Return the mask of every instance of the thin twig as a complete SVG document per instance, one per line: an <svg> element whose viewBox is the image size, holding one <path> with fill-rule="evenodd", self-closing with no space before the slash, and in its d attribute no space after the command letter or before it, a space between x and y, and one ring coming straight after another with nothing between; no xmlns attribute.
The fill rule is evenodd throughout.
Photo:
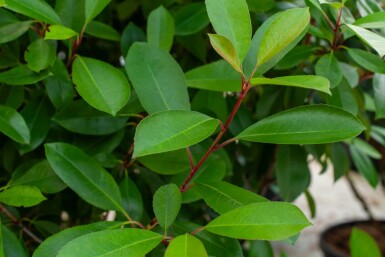
<svg viewBox="0 0 385 257"><path fill-rule="evenodd" d="M41 244L43 240L34 234L33 232L23 225L23 223L16 218L12 213L1 204L0 205L0 212L3 212L12 222L14 224L21 228L24 233L28 235L31 239L37 243Z"/></svg>

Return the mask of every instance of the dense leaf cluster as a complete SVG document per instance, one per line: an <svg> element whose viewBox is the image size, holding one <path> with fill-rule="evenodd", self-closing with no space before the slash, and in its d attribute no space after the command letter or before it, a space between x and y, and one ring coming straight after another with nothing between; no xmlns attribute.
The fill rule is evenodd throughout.
<svg viewBox="0 0 385 257"><path fill-rule="evenodd" d="M289 203L305 192L314 213L313 199L307 189L311 180L308 166L309 154L326 168L332 162L336 180L347 173L350 167L350 160L373 187L378 184L380 176L372 159L384 160L381 153L385 145L385 63L384 12L380 3L374 0L325 1L225 0L190 1L183 0L0 0L0 170L1 174L0 203L1 220L0 241L0 256L34 257L109 256L224 257L273 256L269 240L295 241L301 231L312 224L297 207ZM376 244L365 234L358 230L353 233L352 242L363 240L370 247ZM358 255L363 249L353 249Z"/></svg>

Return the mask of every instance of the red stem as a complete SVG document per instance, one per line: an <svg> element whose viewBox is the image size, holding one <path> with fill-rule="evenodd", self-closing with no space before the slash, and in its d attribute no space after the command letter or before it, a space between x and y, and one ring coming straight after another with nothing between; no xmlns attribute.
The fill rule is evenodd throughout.
<svg viewBox="0 0 385 257"><path fill-rule="evenodd" d="M228 128L235 116L240 106L250 87L250 83L249 81L245 82L243 78L242 86L242 90L236 103L226 122L222 127L221 125L221 130L214 141L206 152L197 164L191 169L190 173L180 187L180 190L183 194L183 192L187 191L187 185L191 180L200 168L212 153L216 150L218 150L218 144L226 132Z"/></svg>

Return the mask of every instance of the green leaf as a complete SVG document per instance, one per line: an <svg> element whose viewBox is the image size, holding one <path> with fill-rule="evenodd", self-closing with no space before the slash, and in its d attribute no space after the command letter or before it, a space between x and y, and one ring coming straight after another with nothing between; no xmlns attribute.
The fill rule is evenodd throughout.
<svg viewBox="0 0 385 257"><path fill-rule="evenodd" d="M350 166L350 161L349 156L346 151L344 145L340 143L336 143L338 144L332 144L331 147L331 159L333 164L334 172L334 181L336 181L340 178L345 175L348 170L349 172Z"/></svg>
<svg viewBox="0 0 385 257"><path fill-rule="evenodd" d="M6 43L7 42L12 41L18 38L26 32L27 32L33 22L34 21L18 21L13 23L7 24L1 24L0 27L0 44Z"/></svg>
<svg viewBox="0 0 385 257"><path fill-rule="evenodd" d="M85 21L85 1L71 0L56 0L55 3L55 9L57 13L63 22L63 23L66 27L70 28L79 33L84 29Z"/></svg>
<svg viewBox="0 0 385 257"><path fill-rule="evenodd" d="M297 234L306 227L310 225L310 223L298 207L288 203L280 202L264 202L260 203L256 203L241 207L228 212L211 221L205 228L212 233L221 235L233 238L253 240L281 240Z"/></svg>
<svg viewBox="0 0 385 257"><path fill-rule="evenodd" d="M60 24L62 23L59 17L55 11L47 2L39 0L7 0L5 8L32 18L41 21L45 22L49 24Z"/></svg>
<svg viewBox="0 0 385 257"><path fill-rule="evenodd" d="M87 26L85 32L87 34L95 37L118 42L120 41L120 35L118 31L117 31L112 27L104 23L96 21L91 21Z"/></svg>
<svg viewBox="0 0 385 257"><path fill-rule="evenodd" d="M159 6L159 7L151 12L148 18L147 27L147 37L148 43L163 50L168 51L172 48L174 33L175 30L174 19L171 15L163 6Z"/></svg>
<svg viewBox="0 0 385 257"><path fill-rule="evenodd" d="M127 213L129 213L133 220L141 220L144 212L143 200L140 192L133 180L131 180L129 176L125 176L125 177L119 185L120 190L122 197L122 204Z"/></svg>
<svg viewBox="0 0 385 257"><path fill-rule="evenodd" d="M273 249L269 241L250 241L250 248L248 257L274 257L274 254Z"/></svg>
<svg viewBox="0 0 385 257"><path fill-rule="evenodd" d="M385 46L383 43L385 39L385 38L375 33L361 27L349 24L346 24L347 27L366 44L374 49L380 56L382 59L385 55Z"/></svg>
<svg viewBox="0 0 385 257"><path fill-rule="evenodd" d="M373 80L374 98L375 102L376 114L375 119L380 119L385 118L385 100L384 102L385 96L385 75L381 74L374 74Z"/></svg>
<svg viewBox="0 0 385 257"><path fill-rule="evenodd" d="M248 77L252 77L256 69L258 75L263 74L281 60L283 56L287 54L302 38L305 34L309 25L310 15L308 8L293 8L277 14L276 14L263 23L263 24L254 35L246 58L243 64L245 72Z"/></svg>
<svg viewBox="0 0 385 257"><path fill-rule="evenodd" d="M165 175L170 175L180 173L190 169L190 165L189 160L187 153L185 149L183 149L174 151L151 155L138 158L138 161L151 170L157 173Z"/></svg>
<svg viewBox="0 0 385 257"><path fill-rule="evenodd" d="M283 200L289 202L293 201L309 186L310 182L310 172L308 166L307 157L307 153L302 147L294 145L280 145L277 152L276 166L275 175L276 173L279 190L279 193Z"/></svg>
<svg viewBox="0 0 385 257"><path fill-rule="evenodd" d="M121 51L123 56L127 56L128 51L134 42L145 42L146 40L146 36L142 29L135 25L134 23L130 22L124 29L122 33L120 45Z"/></svg>
<svg viewBox="0 0 385 257"><path fill-rule="evenodd" d="M351 138L356 136L366 129L359 120L351 114L339 108L326 105L311 105L309 106L303 106L295 108L273 115L258 122L240 133L237 138L243 140L255 142L286 144L314 144L329 143Z"/></svg>
<svg viewBox="0 0 385 257"><path fill-rule="evenodd" d="M37 98L26 104L21 113L27 125L30 132L30 141L28 145L24 144L16 146L21 154L29 152L35 149L43 142L47 135L50 128L51 123L51 119L54 111L52 106L46 96Z"/></svg>
<svg viewBox="0 0 385 257"><path fill-rule="evenodd" d="M329 90L330 85L329 81L325 78L320 76L308 75L299 75L295 76L290 76L271 78L267 78L259 77L251 79L251 85L261 85L265 84L288 86L298 87L312 89L327 93L327 94L331 94L330 89Z"/></svg>
<svg viewBox="0 0 385 257"><path fill-rule="evenodd" d="M45 40L62 40L69 39L73 37L78 35L79 34L75 31L62 25L53 25L49 26L47 31L45 34Z"/></svg>
<svg viewBox="0 0 385 257"><path fill-rule="evenodd" d="M50 143L45 145L46 156L51 166L57 175L73 190L82 198L89 203L102 209L109 210L123 210L121 197L119 189L113 177L95 161L79 149L71 145L64 143Z"/></svg>
<svg viewBox="0 0 385 257"><path fill-rule="evenodd" d="M209 182L199 183L194 186L201 195L205 202L219 214L223 214L229 211L248 204L261 202L268 201L263 197L257 194L247 190L223 181L213 182Z"/></svg>
<svg viewBox="0 0 385 257"><path fill-rule="evenodd" d="M86 22L87 24L94 19L97 15L101 13L105 7L109 4L111 0L86 0L85 3L85 14Z"/></svg>
<svg viewBox="0 0 385 257"><path fill-rule="evenodd" d="M187 85L192 88L195 88L208 90L224 92L239 92L241 89L241 78L237 72L224 60L221 60L216 62L201 66L193 69L189 71L184 75L186 75Z"/></svg>
<svg viewBox="0 0 385 257"><path fill-rule="evenodd" d="M347 48L348 53L353 60L360 66L370 71L375 72L381 73L385 74L385 62L378 56L367 51L361 49L351 48Z"/></svg>
<svg viewBox="0 0 385 257"><path fill-rule="evenodd" d="M203 230L193 235L200 240L203 244L209 256L217 256L219 252L222 257L243 257L242 249L238 241L238 240L213 234L205 230ZM202 226L193 223L187 222L175 222L172 227L176 234L180 234L189 233L196 230Z"/></svg>
<svg viewBox="0 0 385 257"><path fill-rule="evenodd" d="M33 71L37 72L37 73L47 68L53 64L56 58L56 51L54 47L49 43L43 39L39 38L30 44L25 52L24 57L27 63L27 66Z"/></svg>
<svg viewBox="0 0 385 257"><path fill-rule="evenodd" d="M153 209L156 217L159 224L164 230L167 235L167 230L170 225L172 225L178 214L181 206L182 197L178 187L174 184L168 184L161 187L155 192L153 199Z"/></svg>
<svg viewBox="0 0 385 257"><path fill-rule="evenodd" d="M197 143L207 138L214 132L218 125L218 121L201 113L178 110L171 110L157 113L148 117L141 121L137 128L134 141L135 141L134 157L139 157L147 155L165 152L181 149ZM157 133L152 133L157 130Z"/></svg>
<svg viewBox="0 0 385 257"><path fill-rule="evenodd" d="M333 53L331 53L323 56L319 59L315 66L316 72L317 75L325 77L330 81L331 88L334 88L338 86L341 81L343 77L343 74L340 65L338 61L335 57Z"/></svg>
<svg viewBox="0 0 385 257"><path fill-rule="evenodd" d="M357 228L353 228L352 233L351 233L349 242L351 254L352 257L381 257L382 255L379 246L371 235L364 231Z"/></svg>
<svg viewBox="0 0 385 257"><path fill-rule="evenodd" d="M314 53L317 49L316 47L305 45L300 45L295 47L282 58L274 67L275 70L283 70L290 69L296 67L310 58Z"/></svg>
<svg viewBox="0 0 385 257"><path fill-rule="evenodd" d="M83 225L65 229L58 233L48 238L41 243L37 248L33 254L33 257L56 257L59 250L72 240L84 235L94 232L104 230L117 228L123 225L123 222L98 222L90 224Z"/></svg>
<svg viewBox="0 0 385 257"><path fill-rule="evenodd" d="M359 152L370 157L374 159L380 160L382 157L381 153L373 146L367 142L359 138L354 138L351 140L351 144L355 146Z"/></svg>
<svg viewBox="0 0 385 257"><path fill-rule="evenodd" d="M200 240L193 236L188 234L184 234L177 237L173 239L167 248L165 255L165 257L176 257L174 256L183 257L208 257L207 253L204 247L204 246Z"/></svg>
<svg viewBox="0 0 385 257"><path fill-rule="evenodd" d="M385 12L383 11L381 12L376 12L360 18L355 21L354 24L354 25L359 26L364 28L373 29L378 29L385 28Z"/></svg>
<svg viewBox="0 0 385 257"><path fill-rule="evenodd" d="M343 78L340 84L336 87L331 90L331 96L327 96L326 99L327 104L342 108L343 109L355 115L358 113L358 104L352 88L351 87L348 82L347 79Z"/></svg>
<svg viewBox="0 0 385 257"><path fill-rule="evenodd" d="M359 148L358 147L354 145L350 145L350 149L351 157L353 161L358 170L365 178L374 189L377 186L379 179L378 173L371 160L368 155L365 154L361 152Z"/></svg>
<svg viewBox="0 0 385 257"><path fill-rule="evenodd" d="M92 106L97 109L108 113L114 115L127 103L130 96L130 86L125 76L121 71L107 63L98 60L85 57L77 56L72 66L73 70L72 74L74 83L77 87L77 90L84 100Z"/></svg>
<svg viewBox="0 0 385 257"><path fill-rule="evenodd" d="M74 101L66 105L59 111L56 114L52 119L61 126L70 131L81 134L90 135L104 135L111 134L118 131L126 126L127 117L122 117L116 118L90 107L87 103L82 100L77 100L79 101Z"/></svg>
<svg viewBox="0 0 385 257"><path fill-rule="evenodd" d="M58 253L57 257L73 257L74 255L86 257L109 256L132 257L141 257L143 256L157 246L161 241L163 237L162 235L143 229L136 229L126 228L128 229L107 230L86 234L75 239L66 244Z"/></svg>
<svg viewBox="0 0 385 257"><path fill-rule="evenodd" d="M10 186L23 185L27 185L34 186L44 193L51 194L59 192L63 190L66 186L60 179L52 169L48 161L44 160L44 161L39 162L29 169L21 174L16 171L13 175L12 182L11 180Z"/></svg>
<svg viewBox="0 0 385 257"><path fill-rule="evenodd" d="M210 20L217 34L221 35L229 39L234 46L240 62L242 62L244 59L250 46L251 36L252 32L250 16L246 0L206 0L206 7L208 14Z"/></svg>
<svg viewBox="0 0 385 257"><path fill-rule="evenodd" d="M0 0L0 7L4 7L6 5L5 0Z"/></svg>
<svg viewBox="0 0 385 257"><path fill-rule="evenodd" d="M170 54L163 50L157 48L146 43L134 43L128 53L126 60L126 70L138 96L142 105L148 113L152 114L160 111L171 110L190 110L190 106L186 83L183 72L178 63L174 60Z"/></svg>
<svg viewBox="0 0 385 257"><path fill-rule="evenodd" d="M57 58L50 70L53 74L53 76L48 77L44 80L44 84L46 88L46 92L53 105L57 108L61 108L66 104L72 101L75 96L75 92L73 88L72 82L66 67L62 61Z"/></svg>
<svg viewBox="0 0 385 257"><path fill-rule="evenodd" d="M194 34L198 32L204 28L209 24L209 20L204 2L197 2L195 3L191 3L180 8L175 14L175 34L180 36L184 36Z"/></svg>
<svg viewBox="0 0 385 257"><path fill-rule="evenodd" d="M247 1L250 11L255 12L266 12L272 9L275 5L275 0L247 0Z"/></svg>
<svg viewBox="0 0 385 257"><path fill-rule="evenodd" d="M0 105L0 132L1 132L15 141L24 144L28 144L30 141L30 132L26 123L23 117L16 111L8 106L4 106Z"/></svg>
<svg viewBox="0 0 385 257"><path fill-rule="evenodd" d="M230 40L229 41L226 37L216 34L208 34L210 41L211 44L218 54L228 62L238 73L243 74L239 60L239 59L233 45Z"/></svg>
<svg viewBox="0 0 385 257"><path fill-rule="evenodd" d="M1 232L3 237L4 255L6 257L27 257L29 256L26 252L24 245L14 233L5 226L1 224Z"/></svg>
<svg viewBox="0 0 385 257"><path fill-rule="evenodd" d="M46 70L39 73L36 73L31 70L25 65L21 65L7 71L0 73L0 83L2 83L10 85L27 85L34 84L46 78L52 74L50 72Z"/></svg>
<svg viewBox="0 0 385 257"><path fill-rule="evenodd" d="M38 204L46 199L42 194L40 190L37 187L25 185L16 185L0 193L0 202L2 202L8 205L19 207L23 206L26 207L30 207Z"/></svg>

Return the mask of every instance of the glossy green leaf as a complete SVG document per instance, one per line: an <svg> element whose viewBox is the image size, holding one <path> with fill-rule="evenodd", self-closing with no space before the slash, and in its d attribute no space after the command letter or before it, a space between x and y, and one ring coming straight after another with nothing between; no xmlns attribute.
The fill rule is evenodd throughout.
<svg viewBox="0 0 385 257"><path fill-rule="evenodd" d="M263 197L257 194L242 188L236 186L226 182L222 181L214 182L207 182L199 183L194 186L208 205L221 215L229 211L248 204L261 202L268 201Z"/></svg>
<svg viewBox="0 0 385 257"><path fill-rule="evenodd" d="M52 25L50 26L49 26L47 31L45 34L45 40L63 40L71 38L79 34L75 31L62 25Z"/></svg>
<svg viewBox="0 0 385 257"><path fill-rule="evenodd" d="M107 210L123 210L121 197L119 189L113 177L95 161L78 148L65 143L51 143L45 145L46 156L51 166L57 175L74 191L87 202L100 208Z"/></svg>
<svg viewBox="0 0 385 257"><path fill-rule="evenodd" d="M348 53L353 60L360 66L370 71L378 73L382 73L385 74L385 62L378 56L367 51L361 49L353 48L347 48Z"/></svg>
<svg viewBox="0 0 385 257"><path fill-rule="evenodd" d="M349 242L351 255L353 257L381 257L382 255L379 246L371 235L364 231L357 228L353 228L352 233L351 233Z"/></svg>
<svg viewBox="0 0 385 257"><path fill-rule="evenodd" d="M279 193L283 200L289 202L293 201L309 186L310 182L310 172L308 167L307 158L307 153L304 148L299 146L293 145L280 145L277 152L276 163L276 168L275 172L277 179L279 189Z"/></svg>
<svg viewBox="0 0 385 257"><path fill-rule="evenodd" d="M135 143L134 156L139 157L147 155L165 152L181 149L197 143L209 137L215 130L218 125L218 121L203 114L195 112L175 110L156 113L142 120L137 128L135 136ZM157 133L152 132L157 131Z"/></svg>
<svg viewBox="0 0 385 257"><path fill-rule="evenodd" d="M59 192L65 188L66 186L56 174L52 169L48 161L44 160L44 161L39 162L25 172L21 174L15 172L12 180L10 186L21 185L28 185L37 187L41 192L49 194L55 193Z"/></svg>
<svg viewBox="0 0 385 257"><path fill-rule="evenodd" d="M37 98L26 104L21 113L27 125L30 132L30 140L29 144L25 144L19 145L17 147L20 153L23 154L31 151L35 149L43 142L47 135L50 128L51 123L51 119L53 115L54 110L47 97L43 97Z"/></svg>
<svg viewBox="0 0 385 257"><path fill-rule="evenodd" d="M346 151L344 145L340 143L336 143L331 145L331 157L330 155L333 164L334 174L334 181L336 181L343 176L349 171L350 167L350 161L349 156Z"/></svg>
<svg viewBox="0 0 385 257"><path fill-rule="evenodd" d="M30 27L32 23L32 21L16 21L18 22L7 24L1 24L0 27L0 44L2 44L16 39L22 35L26 32L27 32Z"/></svg>
<svg viewBox="0 0 385 257"><path fill-rule="evenodd" d="M376 112L376 119L380 119L385 118L385 100L384 102L385 96L385 75L381 74L374 74L373 81L374 96Z"/></svg>
<svg viewBox="0 0 385 257"><path fill-rule="evenodd" d="M62 61L57 58L50 70L53 74L53 76L48 77L44 80L44 84L46 88L46 92L53 105L57 108L61 108L62 107L73 100L75 96L75 91L73 87L72 82L66 67Z"/></svg>
<svg viewBox="0 0 385 257"><path fill-rule="evenodd" d="M311 105L309 106L303 106L291 109L271 116L260 121L248 128L237 136L238 139L255 142L286 144L314 144L329 143L351 138L356 136L366 129L359 120L351 114L341 109L326 105Z"/></svg>
<svg viewBox="0 0 385 257"><path fill-rule="evenodd" d="M5 226L1 224L1 230L4 249L3 249L5 257L27 257L29 256L26 251L24 245L19 239L17 235Z"/></svg>
<svg viewBox="0 0 385 257"><path fill-rule="evenodd" d="M27 185L16 185L0 193L0 202L4 203L8 205L19 207L23 206L24 207L30 207L36 205L47 199L42 195L42 194L40 190L36 187Z"/></svg>
<svg viewBox="0 0 385 257"><path fill-rule="evenodd" d="M252 77L255 72L259 75L263 74L281 60L283 56L287 54L302 38L306 32L309 24L310 16L308 8L293 8L277 14L276 14L263 23L263 24L254 35L246 58L243 64L245 72L248 77Z"/></svg>
<svg viewBox="0 0 385 257"><path fill-rule="evenodd" d="M61 20L55 11L47 2L39 0L7 0L5 8L32 18L41 21L45 22L49 24L61 24Z"/></svg>
<svg viewBox="0 0 385 257"><path fill-rule="evenodd" d="M211 221L205 228L212 233L221 235L233 238L255 240L281 240L297 234L306 227L310 225L310 223L298 207L288 203L280 202L264 202L260 203L256 203L237 208L222 215ZM285 216L281 214L285 212Z"/></svg>
<svg viewBox="0 0 385 257"><path fill-rule="evenodd" d="M347 24L345 25L357 36L365 43L374 49L380 56L382 59L385 55L385 46L383 43L385 39L385 38L373 32L355 25Z"/></svg>
<svg viewBox="0 0 385 257"><path fill-rule="evenodd" d="M218 34L208 34L212 46L220 56L226 60L234 69L235 70L241 74L243 74L239 60L239 59L233 45L230 40L229 40L225 37Z"/></svg>
<svg viewBox="0 0 385 257"><path fill-rule="evenodd" d="M160 111L171 110L190 110L190 106L186 83L183 72L177 62L173 59L171 55L165 51L157 48L146 43L134 43L128 53L126 60L126 70L138 96L142 105L148 113L152 114Z"/></svg>
<svg viewBox="0 0 385 257"><path fill-rule="evenodd" d="M115 118L103 112L97 110L91 107L85 102L81 100L77 100L79 101L74 101L66 105L59 111L56 114L52 119L61 126L70 131L81 134L90 135L104 135L111 134L118 131L126 126L127 117L123 117Z"/></svg>
<svg viewBox="0 0 385 257"><path fill-rule="evenodd" d="M118 31L117 31L112 27L104 23L96 21L91 21L87 26L85 32L87 34L95 37L118 42L120 41L120 35Z"/></svg>
<svg viewBox="0 0 385 257"><path fill-rule="evenodd" d="M163 50L168 51L171 49L173 42L175 27L174 23L174 19L170 13L162 6L160 6L151 12L148 18L147 27L147 37L148 43Z"/></svg>
<svg viewBox="0 0 385 257"><path fill-rule="evenodd" d="M165 257L172 257L176 256L181 257L208 257L207 253L201 241L195 237L189 234L185 234L177 237L173 239L167 248L165 255Z"/></svg>
<svg viewBox="0 0 385 257"><path fill-rule="evenodd" d="M151 155L138 158L138 161L151 170L157 173L165 175L170 175L180 173L190 169L190 165L189 160L187 153L185 149L183 149L174 151Z"/></svg>
<svg viewBox="0 0 385 257"><path fill-rule="evenodd" d="M74 84L77 86L77 90L84 100L92 106L97 109L114 115L127 103L130 96L130 86L125 76L121 71L107 63L98 60L85 57L77 56L72 66L73 70L72 75Z"/></svg>
<svg viewBox="0 0 385 257"><path fill-rule="evenodd" d="M168 184L161 187L155 192L153 199L153 209L158 222L160 226L164 229L166 234L169 226L173 223L177 216L179 212L181 205L182 197L178 187L174 184Z"/></svg>
<svg viewBox="0 0 385 257"><path fill-rule="evenodd" d="M189 71L185 74L186 76L187 84L189 87L214 91L226 92L230 91L235 92L239 92L241 89L241 76L224 60L220 61L201 66L193 69Z"/></svg>
<svg viewBox="0 0 385 257"><path fill-rule="evenodd" d="M369 143L359 138L353 138L350 143L354 145L357 150L363 154L364 154L374 159L380 160L382 157L381 153L373 146Z"/></svg>
<svg viewBox="0 0 385 257"><path fill-rule="evenodd" d="M140 192L134 181L130 178L130 177L126 176L125 177L119 185L120 190L122 197L122 204L127 213L129 213L130 217L135 220L141 220L144 212L144 206L142 197Z"/></svg>
<svg viewBox="0 0 385 257"><path fill-rule="evenodd" d="M330 89L329 90L330 85L329 81L325 78L320 76L308 75L297 75L295 76L290 76L271 78L265 78L259 77L251 79L251 84L254 85L270 85L268 84L276 85L289 86L305 88L312 89L329 94L331 94Z"/></svg>
<svg viewBox="0 0 385 257"><path fill-rule="evenodd" d="M350 145L350 149L351 157L354 163L358 170L365 178L374 189L377 186L379 179L378 173L371 160L368 155L361 153L358 147L354 145Z"/></svg>
<svg viewBox="0 0 385 257"><path fill-rule="evenodd" d="M340 84L336 87L331 90L331 96L327 96L326 99L327 104L342 108L343 109L355 115L358 113L358 105L357 100L354 94L354 92L346 78L343 78Z"/></svg>
<svg viewBox="0 0 385 257"><path fill-rule="evenodd" d="M217 34L221 35L229 39L235 48L237 55L241 63L245 57L250 46L251 37L252 31L249 11L247 5L246 0L206 0L206 7L208 14L210 20Z"/></svg>
<svg viewBox="0 0 385 257"><path fill-rule="evenodd" d="M118 228L124 223L122 222L97 222L92 224L83 225L65 229L62 231L48 238L41 243L34 252L32 257L56 257L59 250L72 240L84 235L95 232L103 230Z"/></svg>
<svg viewBox="0 0 385 257"><path fill-rule="evenodd" d="M31 70L25 65L21 65L7 71L0 73L0 83L2 83L10 85L25 85L34 84L46 78L52 74L50 72L46 70L39 73L36 73Z"/></svg>
<svg viewBox="0 0 385 257"><path fill-rule="evenodd" d="M317 48L310 46L304 45L300 45L295 47L282 58L274 67L274 69L279 70L284 70L296 67L302 63L310 58L314 53Z"/></svg>
<svg viewBox="0 0 385 257"><path fill-rule="evenodd" d="M74 145L77 146L84 151L87 155L92 156L94 156L100 153L110 153L118 147L122 142L122 141L125 134L124 128L116 133L104 136L83 136L74 141Z"/></svg>
<svg viewBox="0 0 385 257"><path fill-rule="evenodd" d="M250 11L255 12L266 12L272 9L275 5L275 0L247 0L247 1Z"/></svg>
<svg viewBox="0 0 385 257"><path fill-rule="evenodd" d="M135 25L134 23L130 22L124 29L122 33L120 45L121 51L123 56L127 56L128 51L134 42L145 42L146 40L146 36L142 29Z"/></svg>
<svg viewBox="0 0 385 257"><path fill-rule="evenodd" d="M57 13L63 22L63 23L66 27L70 28L79 33L83 30L85 23L85 1L71 0L56 0L55 3L55 9Z"/></svg>
<svg viewBox="0 0 385 257"><path fill-rule="evenodd" d="M333 53L329 54L327 54L321 57L317 62L315 67L317 76L318 75L327 78L330 82L331 88L334 88L338 86L341 81L343 77L343 74L340 65L338 61L335 57Z"/></svg>
<svg viewBox="0 0 385 257"><path fill-rule="evenodd" d="M213 234L205 230L203 230L193 235L200 240L203 244L209 256L217 256L219 252L222 257L243 257L242 250L238 240ZM172 227L176 234L191 233L202 226L192 223L188 222L175 222Z"/></svg>
<svg viewBox="0 0 385 257"><path fill-rule="evenodd" d="M107 230L90 233L79 237L71 241L60 250L57 257L72 257L75 255L86 257L109 256L132 257L141 257L143 256L157 246L161 241L163 237L162 235L143 229L136 229L126 228L128 229L111 230Z"/></svg>
<svg viewBox="0 0 385 257"><path fill-rule="evenodd" d="M2 7L6 5L5 0L0 0L0 7Z"/></svg>
<svg viewBox="0 0 385 257"><path fill-rule="evenodd" d="M383 11L381 12L376 12L360 18L355 21L354 24L355 25L365 28L372 29L378 29L385 28L385 12Z"/></svg>
<svg viewBox="0 0 385 257"><path fill-rule="evenodd" d="M191 3L179 9L175 14L175 34L177 35L184 36L194 34L198 32L204 28L209 24L209 20L206 9L205 4L200 2Z"/></svg>
<svg viewBox="0 0 385 257"><path fill-rule="evenodd" d="M197 111L218 119L224 121L227 119L229 113L226 98L223 93L219 92L212 91L200 90L195 94L193 99L191 103L193 111Z"/></svg>
<svg viewBox="0 0 385 257"><path fill-rule="evenodd" d="M94 19L97 15L101 13L106 6L112 1L110 0L85 0L85 13L86 23L88 23Z"/></svg>
<svg viewBox="0 0 385 257"><path fill-rule="evenodd" d="M17 87L6 85L2 85L4 86L0 86L0 102L1 104L12 108L16 110L17 109L23 105L25 94L23 87Z"/></svg>
<svg viewBox="0 0 385 257"><path fill-rule="evenodd" d="M12 139L17 142L24 144L28 144L30 141L30 132L26 123L23 117L16 111L8 106L4 106L0 105L0 132L4 134Z"/></svg>

